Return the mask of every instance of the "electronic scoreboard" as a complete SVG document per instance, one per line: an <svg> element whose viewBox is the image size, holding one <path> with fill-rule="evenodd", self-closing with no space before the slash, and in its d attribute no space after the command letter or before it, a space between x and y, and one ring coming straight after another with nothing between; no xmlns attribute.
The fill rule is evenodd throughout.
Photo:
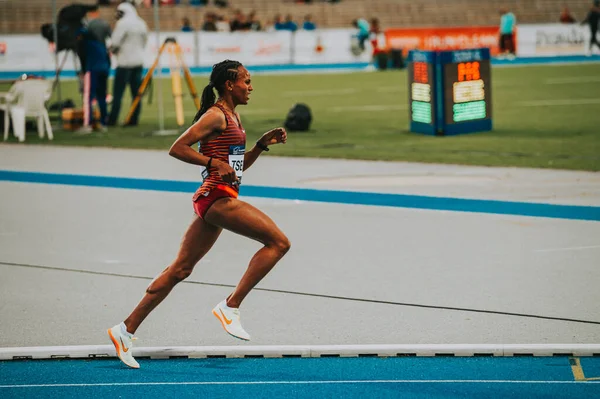
<svg viewBox="0 0 600 399"><path fill-rule="evenodd" d="M409 106L411 125L411 131L413 126L421 133L435 134L435 119L436 115L435 92L436 89L435 84L436 77L435 72L435 58L436 54L432 52L411 52L411 61L408 65L409 83Z"/></svg>
<svg viewBox="0 0 600 399"><path fill-rule="evenodd" d="M411 51L409 55L408 78L410 130L414 132L437 135L449 135L492 130L491 79L490 54L489 48L433 52L427 51Z"/></svg>

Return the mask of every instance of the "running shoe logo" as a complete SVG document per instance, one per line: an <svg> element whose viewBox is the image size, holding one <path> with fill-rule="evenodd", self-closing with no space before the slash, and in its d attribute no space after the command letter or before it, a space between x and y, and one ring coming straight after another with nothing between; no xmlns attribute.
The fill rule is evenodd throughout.
<svg viewBox="0 0 600 399"><path fill-rule="evenodd" d="M231 324L232 322L232 320L228 319L227 318L224 314L220 308L220 312L223 318L227 325Z"/></svg>
<svg viewBox="0 0 600 399"><path fill-rule="evenodd" d="M126 352L124 353L128 352L129 349L125 346L123 342L121 337L120 336L121 345L123 349L123 352Z"/></svg>

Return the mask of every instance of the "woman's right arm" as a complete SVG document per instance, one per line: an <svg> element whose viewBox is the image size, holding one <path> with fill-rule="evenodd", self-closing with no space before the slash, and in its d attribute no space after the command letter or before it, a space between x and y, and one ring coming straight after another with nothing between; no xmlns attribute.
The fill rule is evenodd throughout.
<svg viewBox="0 0 600 399"><path fill-rule="evenodd" d="M221 133L226 127L226 121L222 112L219 113L209 110L194 124L189 128L174 142L169 151L169 155L182 161L197 165L206 166L209 160L209 158L194 150L191 146L199 142L206 140L209 136Z"/></svg>
<svg viewBox="0 0 600 399"><path fill-rule="evenodd" d="M206 140L213 136L218 135L226 129L227 123L223 113L209 110L193 125L189 128L174 142L169 151L169 155L184 162L197 165L207 166L211 158L204 155L190 147L195 144ZM219 175L225 182L232 183L237 181L236 173L228 163L213 158L211 162L211 168L216 168Z"/></svg>

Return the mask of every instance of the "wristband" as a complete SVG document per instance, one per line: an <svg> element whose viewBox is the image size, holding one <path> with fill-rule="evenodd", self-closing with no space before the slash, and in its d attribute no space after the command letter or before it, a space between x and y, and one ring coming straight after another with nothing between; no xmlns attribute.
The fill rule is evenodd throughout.
<svg viewBox="0 0 600 399"><path fill-rule="evenodd" d="M269 150L268 146L266 146L259 141L257 141L256 144L256 146L260 149L264 151L269 151Z"/></svg>
<svg viewBox="0 0 600 399"><path fill-rule="evenodd" d="M210 157L208 162L206 166L206 169L208 172L211 167L211 164L213 159L214 158Z"/></svg>

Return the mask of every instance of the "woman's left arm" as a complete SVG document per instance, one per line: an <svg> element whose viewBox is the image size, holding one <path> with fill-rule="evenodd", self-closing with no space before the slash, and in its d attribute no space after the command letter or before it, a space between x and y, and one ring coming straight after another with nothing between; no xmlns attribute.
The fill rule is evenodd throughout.
<svg viewBox="0 0 600 399"><path fill-rule="evenodd" d="M260 154L264 151L269 151L268 146L281 143L285 144L287 141L287 134L284 128L277 128L264 133L263 135L250 150L245 153L244 158L244 171L248 169L256 160Z"/></svg>

